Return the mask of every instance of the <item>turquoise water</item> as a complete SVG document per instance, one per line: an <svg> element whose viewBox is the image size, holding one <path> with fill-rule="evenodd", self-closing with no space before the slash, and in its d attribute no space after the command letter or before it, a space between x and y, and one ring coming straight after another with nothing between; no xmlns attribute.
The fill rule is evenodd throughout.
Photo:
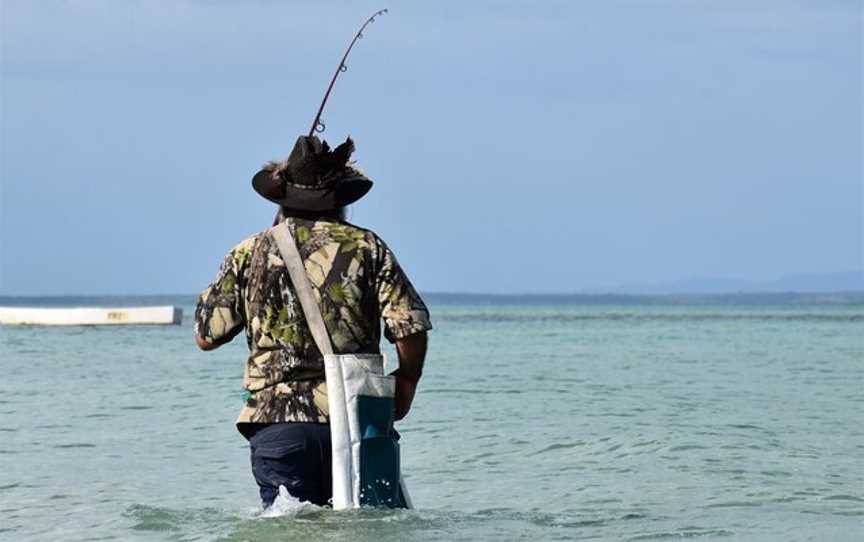
<svg viewBox="0 0 864 542"><path fill-rule="evenodd" d="M213 353L198 353L191 340L191 305L183 298L185 317L182 327L62 328L0 327L0 538L7 540L370 540L658 540L688 538L743 540L863 540L864 532L864 312L863 306L734 306L470 305L431 303L435 325L427 368L413 411L401 425L404 468L416 511L367 510L342 513L287 502L275 514L260 514L245 442L232 425L242 401L239 389L246 347L242 338Z"/></svg>

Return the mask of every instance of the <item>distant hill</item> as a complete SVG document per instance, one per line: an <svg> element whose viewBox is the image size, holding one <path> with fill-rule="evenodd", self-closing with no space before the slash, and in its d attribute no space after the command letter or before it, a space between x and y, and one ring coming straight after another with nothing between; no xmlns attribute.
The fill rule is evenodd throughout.
<svg viewBox="0 0 864 542"><path fill-rule="evenodd" d="M457 293L424 293L424 297L433 305L549 305L643 305L720 306L791 306L830 305L857 306L864 305L864 290L845 292L803 293L790 292L685 294L626 294L622 293L532 294L479 294Z"/></svg>
<svg viewBox="0 0 864 542"><path fill-rule="evenodd" d="M776 280L764 282L743 280L705 277L696 277L665 283L624 285L601 291L607 293L642 295L668 295L755 293L816 293L859 292L864 291L864 270L823 274L802 274L788 275ZM591 293L600 293L598 289Z"/></svg>

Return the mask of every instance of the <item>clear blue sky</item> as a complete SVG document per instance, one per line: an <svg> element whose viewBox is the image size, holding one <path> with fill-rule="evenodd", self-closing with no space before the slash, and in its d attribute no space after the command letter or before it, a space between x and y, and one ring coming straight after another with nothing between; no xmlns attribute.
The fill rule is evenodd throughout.
<svg viewBox="0 0 864 542"><path fill-rule="evenodd" d="M375 9L390 7L357 47L324 115L330 141L355 137L357 160L377 183L369 196L351 209L351 221L376 230L392 247L418 287L423 291L568 292L623 283L664 281L699 275L761 280L798 272L831 272L861 269L864 248L862 146L862 3L858 1L775 1L411 2L316 2L185 0L2 0L2 191L0 195L0 294L162 293L199 291L211 280L224 253L240 239L269 225L274 209L251 190L250 177L264 161L286 155L298 134L306 131L338 57L358 25Z"/></svg>

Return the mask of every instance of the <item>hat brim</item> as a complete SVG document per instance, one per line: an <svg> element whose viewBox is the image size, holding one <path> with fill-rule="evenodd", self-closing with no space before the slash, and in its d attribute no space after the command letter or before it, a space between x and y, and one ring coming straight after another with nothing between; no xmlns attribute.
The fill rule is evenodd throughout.
<svg viewBox="0 0 864 542"><path fill-rule="evenodd" d="M252 178L252 185L255 191L266 199L286 208L300 210L323 211L341 208L351 204L363 197L372 188L373 182L364 176L354 176L339 182L334 187L323 189L305 189L297 188L274 179L271 171L262 169Z"/></svg>

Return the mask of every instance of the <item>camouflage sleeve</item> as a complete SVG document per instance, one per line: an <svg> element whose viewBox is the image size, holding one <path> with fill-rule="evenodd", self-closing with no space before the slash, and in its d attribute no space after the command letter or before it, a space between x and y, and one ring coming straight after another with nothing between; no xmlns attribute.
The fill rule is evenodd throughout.
<svg viewBox="0 0 864 542"><path fill-rule="evenodd" d="M392 252L383 241L376 237L376 262L377 266L376 281L376 289L380 314L384 321L384 336L391 342L432 328L428 309L402 269Z"/></svg>
<svg viewBox="0 0 864 542"><path fill-rule="evenodd" d="M226 256L214 281L199 296L195 312L194 330L196 334L210 344L221 344L229 341L243 329L245 322L240 285L244 267L248 262L251 250L245 241L236 247Z"/></svg>

